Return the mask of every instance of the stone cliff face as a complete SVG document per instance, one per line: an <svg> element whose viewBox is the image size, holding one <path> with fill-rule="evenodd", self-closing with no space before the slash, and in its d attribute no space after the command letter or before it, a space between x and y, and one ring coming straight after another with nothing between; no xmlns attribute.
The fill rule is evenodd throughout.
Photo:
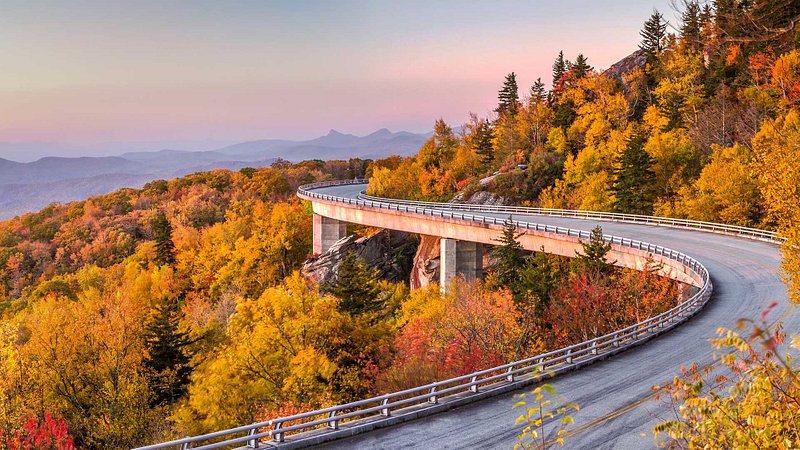
<svg viewBox="0 0 800 450"><path fill-rule="evenodd" d="M438 236L420 235L420 242L413 260L413 266L410 278L410 289L417 289L439 281L440 274L439 270L440 264L440 239Z"/></svg>
<svg viewBox="0 0 800 450"><path fill-rule="evenodd" d="M338 241L326 252L321 255L307 260L302 269L304 276L319 283L327 282L335 276L338 265L347 253L353 252L370 266L378 269L380 278L395 282L408 280L413 264L413 259L418 243L417 237L408 233L389 230L381 230L366 237L348 236Z"/></svg>

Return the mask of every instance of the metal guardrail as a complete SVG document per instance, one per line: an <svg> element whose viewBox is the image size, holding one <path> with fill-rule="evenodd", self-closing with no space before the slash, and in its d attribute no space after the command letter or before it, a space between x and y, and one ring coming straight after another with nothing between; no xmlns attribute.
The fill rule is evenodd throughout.
<svg viewBox="0 0 800 450"><path fill-rule="evenodd" d="M702 309L709 300L713 288L708 271L701 263L684 253L661 246L626 238L604 235L607 242L660 255L684 265L702 281L699 291L676 307L638 323L599 337L539 355L465 375L354 402L197 436L141 447L136 450L152 450L169 448L192 449L211 449L242 445L257 448L265 437L283 443L287 433L324 427L337 431L343 421L371 416L390 416L392 410L422 404L436 404L444 396L467 392L477 392L483 386L506 382L514 382L517 378L575 364L604 354L623 350L670 329L687 320ZM748 238L778 243L782 241L775 233L742 227L683 220L609 213L531 208L396 201L363 196L357 199L312 192L317 188L362 183L366 181L357 179L324 182L301 186L297 191L301 198L329 201L351 205L390 210L489 224L502 225L506 219L454 212L457 211L516 212L641 223L688 228L732 234ZM563 227L518 221L514 221L518 228L586 239L590 238L590 232ZM200 442L206 445L192 447Z"/></svg>
<svg viewBox="0 0 800 450"><path fill-rule="evenodd" d="M748 227L685 219L594 211L511 206L487 205L477 205L458 203L444 203L413 201L408 201L370 196L362 192L358 198L370 201L410 205L449 210L495 212L502 212L586 219L655 225L676 228L685 228L737 236L777 243L785 242L785 238L779 236L776 232Z"/></svg>

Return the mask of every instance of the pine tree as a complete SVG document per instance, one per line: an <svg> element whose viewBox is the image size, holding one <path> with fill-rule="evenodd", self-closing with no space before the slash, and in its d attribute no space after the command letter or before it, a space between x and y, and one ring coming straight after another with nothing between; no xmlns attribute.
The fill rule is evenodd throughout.
<svg viewBox="0 0 800 450"><path fill-rule="evenodd" d="M491 248L490 252L493 262L491 269L493 283L499 287L512 288L512 293L519 280L519 272L523 268L525 261L523 248L518 240L522 233L517 234L517 228L510 215L504 224L504 229L500 237L495 240L499 244Z"/></svg>
<svg viewBox="0 0 800 450"><path fill-rule="evenodd" d="M159 211L151 221L151 225L156 243L156 262L161 265L171 265L175 263L175 247L172 238L172 227L168 219L163 211Z"/></svg>
<svg viewBox="0 0 800 450"><path fill-rule="evenodd" d="M519 102L518 87L515 73L511 71L506 77L502 87L498 94L499 104L495 111L500 115L508 115L512 117L516 116L519 108Z"/></svg>
<svg viewBox="0 0 800 450"><path fill-rule="evenodd" d="M681 37L691 48L697 49L702 47L701 38L701 29L702 25L701 18L701 9L697 1L692 1L686 4L686 9L682 14Z"/></svg>
<svg viewBox="0 0 800 450"><path fill-rule="evenodd" d="M354 252L348 252L340 263L336 271L336 275L331 280L326 282L321 286L324 291L340 299L339 310L355 315L378 311L382 306L379 298L380 290L377 280L378 278L377 271L371 268L363 261L358 258Z"/></svg>
<svg viewBox="0 0 800 450"><path fill-rule="evenodd" d="M552 84L554 91L559 87L563 77L567 70L567 64L564 58L563 51L560 51L557 58L553 65L553 80Z"/></svg>
<svg viewBox="0 0 800 450"><path fill-rule="evenodd" d="M490 164L494 157L494 148L493 143L494 133L491 124L485 120L480 121L475 129L475 135L473 139L473 148L478 155L480 155L482 163L486 165Z"/></svg>
<svg viewBox="0 0 800 450"><path fill-rule="evenodd" d="M593 67L588 64L588 59L584 55L580 54L576 57L575 63L571 67L571 73L575 80L581 79L588 73L594 69Z"/></svg>
<svg viewBox="0 0 800 450"><path fill-rule="evenodd" d="M643 148L647 139L646 134L640 130L636 130L617 161L617 167L614 171L614 180L612 189L615 194L615 208L618 212L645 215L652 214L653 202L651 193L655 180L655 173L651 170L652 160L650 156Z"/></svg>
<svg viewBox="0 0 800 450"><path fill-rule="evenodd" d="M579 267L605 274L610 274L614 262L609 263L606 258L607 254L611 249L611 245L604 241L602 228L598 225L592 229L589 241L582 244L583 250L583 254L576 252L577 257L576 261Z"/></svg>
<svg viewBox="0 0 800 450"><path fill-rule="evenodd" d="M646 54L648 61L651 65L657 63L657 58L663 49L662 42L666 35L667 24L664 20L663 16L655 9L653 13L650 17L644 24L644 28L640 32L642 40L638 47Z"/></svg>
<svg viewBox="0 0 800 450"><path fill-rule="evenodd" d="M534 83L531 88L531 101L535 103L539 103L545 101L547 98L547 91L544 84L541 79L542 78L538 78Z"/></svg>
<svg viewBox="0 0 800 450"><path fill-rule="evenodd" d="M190 364L191 358L186 348L192 343L187 332L179 330L180 314L178 300L168 298L163 300L156 306L155 313L145 326L144 336L148 354L144 361L145 366L150 374L153 394L152 405L170 404L179 399L186 391L193 368Z"/></svg>

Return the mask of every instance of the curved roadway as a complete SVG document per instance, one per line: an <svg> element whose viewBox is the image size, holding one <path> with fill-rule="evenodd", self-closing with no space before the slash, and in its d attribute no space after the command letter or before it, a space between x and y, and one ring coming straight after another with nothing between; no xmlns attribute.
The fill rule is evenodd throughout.
<svg viewBox="0 0 800 450"><path fill-rule="evenodd" d="M780 254L776 245L752 240L702 232L643 225L534 215L514 214L514 219L588 230L599 224L607 234L638 239L678 250L694 257L709 269L714 287L713 296L703 312L681 326L643 345L587 367L558 377L551 381L563 400L580 404L581 410L573 415L576 424L570 426L565 448L596 449L630 449L653 448L652 428L658 422L670 418L670 411L665 404L653 398L652 386L670 382L680 369L696 363L701 365L712 364L714 352L708 341L719 327L733 328L738 318L755 318L773 301L779 302L769 319L781 321L789 332L800 329L800 313L788 302L786 288L779 275ZM519 428L513 424L520 411L511 409L515 399L509 393L439 414L328 443L318 448L351 449L356 448L393 449L468 449L513 448ZM317 192L346 197L356 198L365 185L346 185L318 189ZM486 212L482 215L506 218L508 214Z"/></svg>

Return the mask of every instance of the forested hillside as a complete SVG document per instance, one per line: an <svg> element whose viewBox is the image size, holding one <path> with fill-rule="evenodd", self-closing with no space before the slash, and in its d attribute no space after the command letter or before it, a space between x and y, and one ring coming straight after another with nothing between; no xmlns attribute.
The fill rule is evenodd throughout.
<svg viewBox="0 0 800 450"><path fill-rule="evenodd" d="M531 87L518 86L513 71L503 81L494 115L484 118L474 115L458 135L442 120L435 122L435 133L414 158L377 161L369 190L374 195L444 201L459 191L489 190L515 203L545 207L609 211L667 216L777 229L797 242L798 164L800 85L800 34L796 31L800 4L789 0L740 1L722 0L709 3L686 2L674 33L658 11L643 24L638 51L605 72L597 72L582 53L570 62L562 52L554 60L550 91L540 77ZM797 255L787 250L787 268L797 267ZM793 292L797 297L798 281L792 280Z"/></svg>
<svg viewBox="0 0 800 450"><path fill-rule="evenodd" d="M377 161L369 192L376 195L445 201L459 191L465 197L480 190L489 191L513 203L545 207L596 210L686 218L777 230L788 241L782 246L784 274L792 302L800 301L800 62L800 3L790 0L716 0L712 2L680 2L680 23L669 25L657 11L643 25L639 50L605 72L595 71L584 54L569 62L560 52L553 65L551 90L539 79L529 88L518 86L513 71L503 82L494 116L483 118L474 115L459 135L440 119L435 125L435 134L413 159ZM782 343L800 351L798 332L769 324L769 308L758 318L742 318L736 331L722 329L713 346L728 354L721 359L729 377L706 367L676 368L675 382L659 390L659 396L671 404L675 416L655 429L668 448L791 448L799 445L800 370Z"/></svg>

